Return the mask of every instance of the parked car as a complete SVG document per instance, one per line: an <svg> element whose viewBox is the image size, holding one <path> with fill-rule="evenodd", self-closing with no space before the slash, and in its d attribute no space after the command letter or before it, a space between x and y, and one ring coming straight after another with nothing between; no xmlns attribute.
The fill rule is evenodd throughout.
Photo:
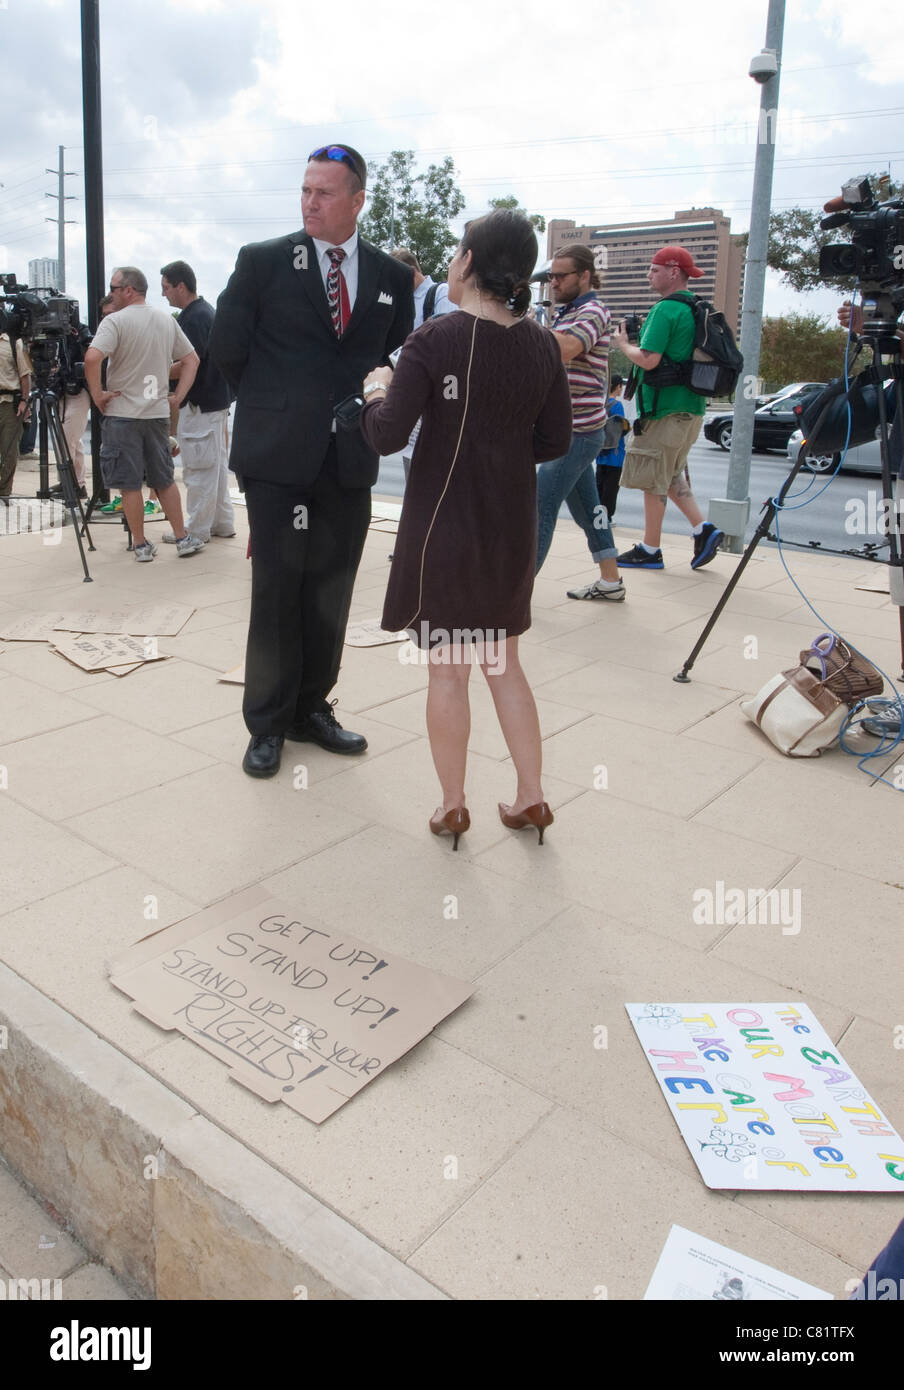
<svg viewBox="0 0 904 1390"><path fill-rule="evenodd" d="M881 475L881 456L878 438L847 450L842 468L866 474ZM829 473L835 470L841 457L840 451L833 452L821 451L817 448L812 452L806 452L801 466L803 471L818 473ZM806 444L802 433L799 429L790 438L787 445L787 457L795 463L802 448L806 451Z"/></svg>
<svg viewBox="0 0 904 1390"><path fill-rule="evenodd" d="M824 383L794 383L767 404L757 409L754 414L753 449L761 451L772 449L785 449L789 438L800 425L798 410L823 389ZM704 437L727 451L731 449L733 412L724 412L707 418L703 428Z"/></svg>

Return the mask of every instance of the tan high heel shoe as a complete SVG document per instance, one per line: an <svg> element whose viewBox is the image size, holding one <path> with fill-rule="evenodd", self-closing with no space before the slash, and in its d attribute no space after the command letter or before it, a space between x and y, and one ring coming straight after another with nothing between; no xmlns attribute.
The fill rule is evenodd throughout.
<svg viewBox="0 0 904 1390"><path fill-rule="evenodd" d="M453 838L453 851L457 850L459 837L470 828L470 816L467 807L459 807L444 813L441 807L429 820L429 827L434 835L452 834Z"/></svg>
<svg viewBox="0 0 904 1390"><path fill-rule="evenodd" d="M528 807L522 812L513 815L508 812L502 803L497 804L501 821L508 828L519 830L530 826L536 828L539 834L539 845L543 844L544 829L553 823L554 816L548 804L544 801Z"/></svg>

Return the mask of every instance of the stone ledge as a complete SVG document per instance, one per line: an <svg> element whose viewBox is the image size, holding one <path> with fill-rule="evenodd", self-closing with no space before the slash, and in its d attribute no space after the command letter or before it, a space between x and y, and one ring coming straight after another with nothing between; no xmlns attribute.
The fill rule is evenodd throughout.
<svg viewBox="0 0 904 1390"><path fill-rule="evenodd" d="M286 1177L214 1125L147 1072L0 963L0 1029L7 1029L5 1048L0 1048L0 1141L5 1159L43 1199L52 1203L94 1257L157 1299L224 1299L437 1300L447 1296Z"/></svg>

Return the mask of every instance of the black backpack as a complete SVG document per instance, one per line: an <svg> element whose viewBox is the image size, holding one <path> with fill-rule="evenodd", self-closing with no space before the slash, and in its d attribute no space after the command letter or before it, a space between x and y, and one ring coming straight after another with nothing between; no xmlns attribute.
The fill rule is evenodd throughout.
<svg viewBox="0 0 904 1390"><path fill-rule="evenodd" d="M673 385L682 385L703 397L732 396L743 369L743 357L738 349L734 335L723 313L715 309L712 303L700 297L679 293L663 297L688 305L693 314L695 331L692 357L677 364L664 355L656 368L644 373L643 386L650 385L655 389Z"/></svg>
<svg viewBox="0 0 904 1390"><path fill-rule="evenodd" d="M423 318L421 322L427 322L433 315L438 288L438 284L434 283L428 289L424 302Z"/></svg>

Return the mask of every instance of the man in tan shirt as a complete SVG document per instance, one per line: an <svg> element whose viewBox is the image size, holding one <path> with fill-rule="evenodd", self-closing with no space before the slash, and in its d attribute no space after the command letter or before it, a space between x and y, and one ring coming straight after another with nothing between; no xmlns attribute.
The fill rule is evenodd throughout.
<svg viewBox="0 0 904 1390"><path fill-rule="evenodd" d="M15 360L9 335L3 332L0 336L0 498L10 496L19 457L19 444L23 431L31 384L31 363L20 341L16 341Z"/></svg>
<svg viewBox="0 0 904 1390"><path fill-rule="evenodd" d="M170 404L181 406L198 370L199 358L174 318L146 305L147 279L137 267L114 268L110 284L115 309L99 323L94 339L85 354L85 375L93 401L104 416L100 460L105 486L121 488L124 513L134 540L134 556L139 563L153 560L157 548L144 538L143 481L155 490L174 534L177 556L184 557L201 551L204 541L186 531L178 488L174 481L169 441ZM169 369L174 361L184 364L175 393L168 395ZM106 388L101 383L101 366L109 358Z"/></svg>

